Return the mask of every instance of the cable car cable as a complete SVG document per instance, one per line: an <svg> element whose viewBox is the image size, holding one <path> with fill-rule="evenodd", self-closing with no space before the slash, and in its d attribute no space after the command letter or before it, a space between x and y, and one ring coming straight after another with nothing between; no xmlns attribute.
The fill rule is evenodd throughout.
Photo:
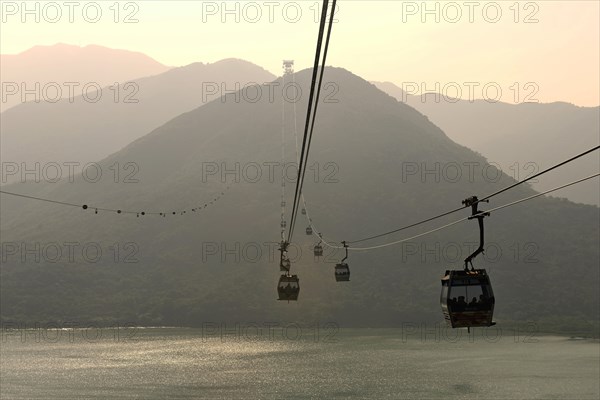
<svg viewBox="0 0 600 400"><path fill-rule="evenodd" d="M327 19L327 13L329 2L328 0L324 0L316 52L310 91L308 108L302 147L300 160L298 167L298 173L295 192L289 233L287 242L291 242L295 226L297 210L300 192L303 181L303 171L305 171L304 163L308 161L305 155L308 153L307 140L309 136L309 130L317 77L318 69L321 57L321 51L325 26ZM331 26L333 23L333 11L330 20L330 27L328 30L328 42L331 31ZM315 112L318 106L318 97L315 106Z"/></svg>
<svg viewBox="0 0 600 400"><path fill-rule="evenodd" d="M368 247L357 248L355 247L349 247L348 250L357 251L364 251L378 249L405 242L417 238L433 233L457 224L464 221L468 220L473 216L469 216L450 223L423 233L407 238L384 244ZM530 200L555 191L580 183L600 176L600 173L598 173L572 182L525 198L500 206L488 210L480 211L482 212L489 213L493 212ZM335 246L333 248L342 249L345 247Z"/></svg>
<svg viewBox="0 0 600 400"><path fill-rule="evenodd" d="M593 148L562 162L544 170L538 173L528 177L525 179L498 191L487 196L479 200L478 202L482 202L517 186L528 181L562 166L573 161L590 153L600 148L600 145Z"/></svg>
<svg viewBox="0 0 600 400"><path fill-rule="evenodd" d="M81 208L83 207L83 205L64 202L43 198L32 196L15 193L9 192L4 191L0 190L0 193L9 195L17 197L19 197L36 200L44 202L54 203L57 204L74 207Z"/></svg>
<svg viewBox="0 0 600 400"><path fill-rule="evenodd" d="M325 26L326 16L326 12L328 4L328 0L323 0L323 9L321 18L318 38L311 83L311 87L309 95L308 106L305 125L301 155L299 162L295 192L288 236L287 242L290 242L293 234L293 226L295 219L295 213L298 194L298 189L301 176L302 166L308 133L314 95L314 91L317 77L317 72L319 64L321 51L322 42Z"/></svg>
<svg viewBox="0 0 600 400"><path fill-rule="evenodd" d="M562 166L586 155L600 148L600 145L593 148L555 165L525 179L500 190L485 197L478 201L481 202L513 188L519 185ZM382 233L357 240L347 242L350 244L354 244L378 238L402 231L434 220L454 213L469 207L467 206L463 206L452 210L415 223Z"/></svg>
<svg viewBox="0 0 600 400"><path fill-rule="evenodd" d="M303 206L306 211L306 218L310 227L312 228L313 234L322 243L331 248L336 248L336 246L329 243L330 241L325 239L312 221L309 210L306 204L306 200L303 191L301 194L301 201ZM293 102L294 126L295 151L296 153L296 161L299 162L299 148L297 126L297 111L296 102ZM296 83L295 75L292 75L292 83L294 87Z"/></svg>
<svg viewBox="0 0 600 400"><path fill-rule="evenodd" d="M314 130L319 101L326 64L326 62L330 41L334 18L334 13L337 0L333 0L332 4L332 8L329 20L329 24L324 49L322 62L316 96L310 131L308 138L308 142L304 156L305 160L299 187L299 192L301 195L304 182L304 178L308 162L308 158ZM291 227L293 235L293 230L295 227L295 220L294 220ZM299 209L296 208L296 214Z"/></svg>
<svg viewBox="0 0 600 400"><path fill-rule="evenodd" d="M320 240L326 243L322 236L319 232L320 232L312 221L312 219L310 216L309 210L306 204L305 194L302 191L301 196L301 201L303 206L306 211L306 218L309 224L313 231L313 236L315 236ZM297 109L295 101L293 104L294 124L294 133L295 143L296 157L296 161L299 162L299 151L297 129ZM292 79L293 84L295 87L295 77L293 74Z"/></svg>
<svg viewBox="0 0 600 400"><path fill-rule="evenodd" d="M280 227L281 241L283 242L285 239L285 215L286 211L285 182L285 178L282 170L281 191L281 216ZM282 119L281 142L281 147L282 169L285 165L285 99L282 95ZM285 71L282 80L283 87L285 87L285 78L286 74ZM286 66L284 61L284 63L284 69Z"/></svg>
<svg viewBox="0 0 600 400"><path fill-rule="evenodd" d="M143 216L150 215L165 216L170 214L174 215L178 214L183 215L189 210L183 210L167 212L157 212L135 211L98 207L86 204L77 204L48 199L46 198L38 197L0 190L0 194L2 194L39 201L72 207L81 208L85 210L95 210L96 214L100 211L107 212L112 212L120 214L135 214L138 216L142 215ZM223 196L225 192L221 192L221 194L216 196L213 201L204 204L204 206L199 206L189 209L194 212L213 204ZM224 190L229 190L229 186Z"/></svg>

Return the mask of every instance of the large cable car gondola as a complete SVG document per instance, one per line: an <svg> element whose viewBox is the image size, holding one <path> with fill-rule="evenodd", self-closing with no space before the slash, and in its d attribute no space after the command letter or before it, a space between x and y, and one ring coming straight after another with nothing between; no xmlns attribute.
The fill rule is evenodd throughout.
<svg viewBox="0 0 600 400"><path fill-rule="evenodd" d="M478 219L480 234L480 245L470 256L465 259L465 270L447 270L442 280L441 305L444 317L448 325L454 328L489 327L496 323L492 321L495 302L490 279L485 269L474 269L472 263L473 258L483 252L484 238L483 218L490 214L477 211L479 200L474 196L462 202L467 206L472 206L472 214L469 219ZM471 264L471 270L467 267Z"/></svg>
<svg viewBox="0 0 600 400"><path fill-rule="evenodd" d="M281 275L278 285L278 300L297 301L299 294L300 289L299 284L299 279L297 275L291 275L287 274L285 275Z"/></svg>
<svg viewBox="0 0 600 400"><path fill-rule="evenodd" d="M346 242L342 242L345 249L345 256L340 263L335 265L335 278L337 282L344 282L350 280L350 270L348 265L345 261L348 257L348 247Z"/></svg>
<svg viewBox="0 0 600 400"><path fill-rule="evenodd" d="M485 269L474 269L470 270L447 270L442 280L442 285L441 304L445 319L448 325L454 328L488 327L495 324L492 320L495 301L489 277Z"/></svg>

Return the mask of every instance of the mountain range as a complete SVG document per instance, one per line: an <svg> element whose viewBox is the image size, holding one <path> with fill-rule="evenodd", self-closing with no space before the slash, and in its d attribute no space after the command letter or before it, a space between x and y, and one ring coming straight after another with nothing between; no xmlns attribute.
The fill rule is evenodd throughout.
<svg viewBox="0 0 600 400"><path fill-rule="evenodd" d="M2 121L0 135L2 160L34 169L35 162L43 166L50 163L76 163L81 167L104 158L180 114L192 110L209 101L219 97L222 91L236 91L250 83L264 83L272 81L275 77L263 68L242 60L227 59L211 64L195 63L184 67L174 68L154 76L130 80L127 86L121 86L119 92L108 87L102 88L98 101L89 101L97 95L78 95L72 100L64 99L55 103L43 102L28 102L14 107L2 113ZM21 174L7 176L5 183L21 182Z"/></svg>
<svg viewBox="0 0 600 400"><path fill-rule="evenodd" d="M79 175L74 182L17 185L20 193L88 206L87 210L2 196L3 264L1 270L2 322L76 321L80 323L201 326L205 322L334 321L343 326L399 326L406 322L442 322L439 304L440 279L446 269L460 267L478 239L477 223L466 221L424 237L376 250L350 251L351 282L344 284L334 282L333 267L343 256L342 251L327 249L324 257L316 261L310 252L316 240L303 232L308 222L301 214L292 242L301 256L292 255L292 271L300 276L301 291L298 303L276 302L280 213L282 137L287 163L295 161L296 131L302 135L311 71L303 70L294 75L304 94L296 103L284 99L281 90L253 101L230 93L170 119L97 163L102 169L133 162L139 167L134 184L105 178L93 184ZM473 195L484 196L516 181L506 174L488 175L487 158L452 140L423 114L341 67L325 69L325 79L338 85L336 93L320 103L304 190L310 218L329 243L351 241L401 226L461 206L461 201ZM541 329L594 332L598 330L600 273L598 269L599 208L554 197L543 197L495 212L486 221L487 254L476 259L475 265L489 270L496 297L496 319L499 325L535 323ZM467 209L417 228L352 247L368 247L406 238L470 215ZM527 184L493 197L485 210L537 193ZM74 260L43 254L74 242L79 243ZM92 263L79 251L91 242L105 251ZM426 172L436 165L463 172L460 177ZM294 181L286 182L288 223ZM118 213L101 209L133 210L134 214ZM170 96L162 95L162 105L168 107ZM166 217L134 213L163 212ZM256 92L269 93L264 85Z"/></svg>
<svg viewBox="0 0 600 400"><path fill-rule="evenodd" d="M260 67L242 60L229 59L210 64L197 63L171 69L140 53L94 46L83 47L60 44L53 46L38 46L18 55L2 55L2 81L99 82L101 97L96 103L94 90L85 97L78 90L75 97L53 103L46 101L19 104L2 114L0 134L2 159L21 170L57 164L76 164L75 171L118 150L171 119L220 96L222 91L234 91L249 84L271 82L276 76ZM512 104L442 98L437 102L434 93L423 97L408 94L391 82L372 82L380 89L420 111L454 140L480 153L495 167L516 179L522 179L572 155L598 144L600 127L600 107L579 107L566 103L539 104L535 103ZM539 191L547 190L567 182L581 171L596 171L600 169L600 158L591 155L534 181L532 186ZM579 203L600 205L600 186L595 181L564 189L561 195ZM24 181L19 172L3 176L2 184Z"/></svg>
<svg viewBox="0 0 600 400"><path fill-rule="evenodd" d="M117 83L123 84L132 79L160 74L171 69L148 56L138 52L114 49L96 45L89 45L83 47L59 43L51 46L36 46L18 54L6 54L0 55L0 80L3 84L2 91L8 90L7 84L16 84L19 90L13 95L7 95L0 104L0 111L4 111L12 107L22 103L23 84L28 91L35 91L35 86L38 82L41 88L37 91L39 98L44 98L43 91L44 86L54 83L58 84L60 92L53 88L49 88L46 94L46 98L69 97L69 87L64 85L65 81L79 84L78 90L80 95L83 85L93 83L103 87ZM28 101L33 101L35 95L29 94L24 98Z"/></svg>
<svg viewBox="0 0 600 400"><path fill-rule="evenodd" d="M488 161L516 179L522 179L538 172L572 156L600 144L600 107L579 107L569 103L560 102L552 103L532 103L510 104L502 102L493 103L480 99L471 101L462 99L446 98L432 93L422 96L409 94L391 82L373 82L380 89L421 112L444 131L452 139L484 155ZM571 181L584 171L600 171L600 157L595 153L579 160L533 182L535 190L544 191ZM561 194L573 201L587 204L600 205L600 185L596 182L591 182L565 189Z"/></svg>

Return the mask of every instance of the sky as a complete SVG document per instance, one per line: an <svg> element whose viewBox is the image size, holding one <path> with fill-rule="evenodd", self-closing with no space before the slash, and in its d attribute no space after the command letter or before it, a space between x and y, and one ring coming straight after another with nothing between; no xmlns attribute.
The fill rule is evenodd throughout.
<svg viewBox="0 0 600 400"><path fill-rule="evenodd" d="M345 68L366 79L374 81L390 81L414 94L436 90L450 97L475 98L513 103L566 101L581 106L600 106L600 0L579 1L407 1L339 0L327 64ZM281 60L287 58L296 60L296 70L311 67L314 57L321 2L314 0L288 1L53 1L11 1L1 0L0 54L17 54L34 46L62 43L84 46L91 44L142 52L166 65L181 66L196 62L214 62L224 58L241 58L262 66L277 75L281 75Z"/></svg>

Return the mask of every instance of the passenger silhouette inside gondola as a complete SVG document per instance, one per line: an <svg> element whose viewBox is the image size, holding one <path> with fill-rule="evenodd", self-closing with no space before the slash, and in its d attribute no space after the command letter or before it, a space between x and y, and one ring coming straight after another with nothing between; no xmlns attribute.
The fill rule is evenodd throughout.
<svg viewBox="0 0 600 400"><path fill-rule="evenodd" d="M467 305L466 300L465 302L465 297L463 296L459 296L458 299L457 305L463 307Z"/></svg>
<svg viewBox="0 0 600 400"><path fill-rule="evenodd" d="M478 304L476 296L475 298L474 296L469 304L470 306L474 306Z"/></svg>

